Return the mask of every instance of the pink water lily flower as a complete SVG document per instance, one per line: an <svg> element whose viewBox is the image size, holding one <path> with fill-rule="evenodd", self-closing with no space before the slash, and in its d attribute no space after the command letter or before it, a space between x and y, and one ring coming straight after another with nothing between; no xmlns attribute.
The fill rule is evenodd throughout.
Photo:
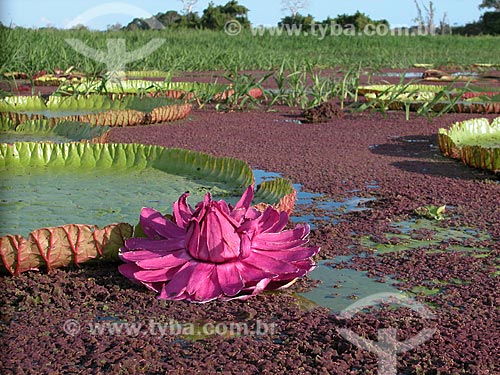
<svg viewBox="0 0 500 375"><path fill-rule="evenodd" d="M143 208L140 219L141 225L147 238L130 238L125 243L125 247L120 250L120 258L127 263L119 267L120 272L130 279L141 283L159 293L160 299L206 302L216 299L245 299L262 291L284 288L316 267L312 257L318 253L319 247L306 247L309 225L297 225L295 229L283 230L288 222L288 215L269 206L262 212L251 206L254 193L253 186L249 186L234 208L223 200L213 201L209 193L193 210L187 203L188 193L183 194L173 206L174 221L170 220L154 209Z"/></svg>

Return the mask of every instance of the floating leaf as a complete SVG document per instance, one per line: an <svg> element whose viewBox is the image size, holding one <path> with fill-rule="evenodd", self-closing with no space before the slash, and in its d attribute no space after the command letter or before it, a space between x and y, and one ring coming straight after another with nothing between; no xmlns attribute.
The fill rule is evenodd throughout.
<svg viewBox="0 0 500 375"><path fill-rule="evenodd" d="M0 119L6 119L16 124L32 120L39 120L51 118L56 118L61 121L86 122L93 125L110 126L129 126L179 120L186 117L191 109L191 105L186 103L177 103L168 98L150 98L126 97L119 99L114 99L105 95L74 96L72 97L50 96L46 101L39 97L8 97L0 100Z"/></svg>
<svg viewBox="0 0 500 375"><path fill-rule="evenodd" d="M443 128L439 129L438 138L441 152L446 156L462 160L464 163L477 168L489 170L495 172L500 171L500 118L497 118L490 123L487 119L481 118L454 123L449 130Z"/></svg>
<svg viewBox="0 0 500 375"><path fill-rule="evenodd" d="M406 85L398 84L396 85L382 85L360 86L358 89L360 94L363 94L368 102L377 107L382 107L393 110L403 110L420 111L424 113L431 110L435 112L443 113L447 112L470 113L482 113L487 114L500 113L500 102L494 93L478 91L464 93L459 90L450 86L438 85L420 85L408 84Z"/></svg>
<svg viewBox="0 0 500 375"><path fill-rule="evenodd" d="M441 206L437 207L439 206L429 205L431 206L425 206L419 207L415 209L415 213L420 216L423 217L430 219L438 220L439 221L444 219L444 214L446 207L446 205Z"/></svg>
<svg viewBox="0 0 500 375"><path fill-rule="evenodd" d="M437 85L415 84L400 85L388 84L381 84L379 85L373 85L361 86L358 88L358 92L361 96L367 93L378 94L382 93L403 92L407 93L418 92L425 92L436 93L447 89L447 86L443 85Z"/></svg>
<svg viewBox="0 0 500 375"><path fill-rule="evenodd" d="M293 211L296 199L297 193L288 180L281 178L277 178L272 180L262 182L258 187L255 197L256 202L268 202L266 203L261 203L257 204L257 209L264 210L267 205L272 204L279 211L285 211L290 215Z"/></svg>
<svg viewBox="0 0 500 375"><path fill-rule="evenodd" d="M56 139L61 139L65 142L72 141L78 141L94 142L98 143L107 141L109 134L110 128L106 126L93 126L88 123L61 121L54 119L31 120L17 124L8 118L0 118L0 141L7 143L13 143L21 141L53 141Z"/></svg>

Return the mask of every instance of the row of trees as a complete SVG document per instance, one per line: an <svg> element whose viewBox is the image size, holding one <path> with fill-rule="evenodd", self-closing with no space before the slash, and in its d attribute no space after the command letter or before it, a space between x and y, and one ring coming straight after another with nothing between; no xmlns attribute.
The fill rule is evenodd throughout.
<svg viewBox="0 0 500 375"><path fill-rule="evenodd" d="M208 29L215 30L222 29L227 22L231 20L238 20L242 26L247 28L251 25L248 19L248 9L242 5L238 4L238 0L232 0L225 4L216 6L211 2L200 17L197 12L192 11L198 0L182 0L184 8L182 14L176 11L168 11L165 13L159 13L153 17L166 27L192 28L201 29ZM154 24L153 19L142 19L136 18L125 27L127 30L145 29L149 29L150 25Z"/></svg>
<svg viewBox="0 0 500 375"><path fill-rule="evenodd" d="M286 25L302 25L303 30L309 30L313 27L311 26L320 24L322 25L329 26L335 24L345 28L348 27L353 28L356 30L363 30L367 24L375 25L384 24L389 26L388 20L374 20L370 18L365 14L358 11L352 15L344 14L340 15L335 18L328 18L320 22L314 20L313 16L311 15L304 16L299 13L285 17L278 23L279 26Z"/></svg>
<svg viewBox="0 0 500 375"><path fill-rule="evenodd" d="M177 28L188 28L218 30L222 29L229 20L238 20L243 28L249 28L248 9L244 6L239 4L237 0L232 0L224 5L214 5L213 1L202 12L201 17L194 9L199 0L180 0L183 5L183 12L171 11L156 14L152 19L135 19L124 28L129 30L148 29L154 24L153 19L158 21L166 27ZM442 19L438 21L435 20L436 10L432 1L427 3L422 0L414 0L417 12L417 16L414 20L419 27L425 26L430 30L435 30L441 33L451 33L471 35L482 34L500 34L500 0L482 0L479 6L480 9L492 9L494 12L486 12L479 21L463 26L451 28L448 22L446 13L444 13ZM334 23L344 27L353 25L356 30L361 30L368 24L378 25L383 24L389 26L388 20L373 20L365 14L358 11L354 15L343 14L333 18L329 17L325 20L320 22L314 19L312 15L303 16L300 12L308 8L310 0L281 0L282 10L290 14L282 19L278 25L301 25L305 30L310 29L313 24L329 25ZM118 24L111 27L117 30Z"/></svg>
<svg viewBox="0 0 500 375"><path fill-rule="evenodd" d="M244 6L240 5L237 0L232 0L225 4L216 6L211 2L207 8L203 11L201 16L192 10L195 4L196 6L197 0L181 0L183 4L183 12L171 11L156 14L152 19L144 19L136 18L124 28L129 30L148 29L158 21L165 27L219 30L223 28L226 23L231 20L236 20L241 24L243 28L250 28L250 23L248 17L248 9ZM368 24L384 24L389 25L387 20L373 20L363 13L359 11L352 15L342 14L335 18L328 18L320 22L315 20L312 15L302 16L299 11L307 7L307 0L282 0L283 10L290 12L290 15L282 18L278 25L301 25L305 31L310 29L313 24L323 24L328 25L335 23L342 26L353 25L357 30L361 30ZM116 24L111 27L117 29Z"/></svg>
<svg viewBox="0 0 500 375"><path fill-rule="evenodd" d="M481 4L479 5L479 9L494 9L494 11L499 12L500 10L500 0L483 0Z"/></svg>
<svg viewBox="0 0 500 375"><path fill-rule="evenodd" d="M435 21L436 9L434 6L433 1L429 1L428 5L423 2L423 0L414 0L417 11L417 16L414 20L419 27L425 26L430 30L434 30L439 33L445 34L449 33L467 35L491 34L496 35L500 34L500 0L483 0L479 6L479 9L493 9L493 12L487 12L482 15L479 21L468 24L464 26L452 27L448 24L446 11L439 22L439 24Z"/></svg>

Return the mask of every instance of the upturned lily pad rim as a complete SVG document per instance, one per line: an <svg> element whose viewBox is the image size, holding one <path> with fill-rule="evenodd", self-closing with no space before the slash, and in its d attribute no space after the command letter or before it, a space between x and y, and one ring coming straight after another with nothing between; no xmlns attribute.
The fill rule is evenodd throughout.
<svg viewBox="0 0 500 375"><path fill-rule="evenodd" d="M187 173L209 179L223 178L242 187L249 185L253 182L253 175L250 167L243 161L233 158L224 157L220 158L198 152L177 148L167 148L160 146L152 145L117 143L96 144L76 143L55 144L32 142L20 142L10 145L0 144L0 168L15 167L56 167L81 169L90 168L138 168L153 167L171 173Z"/></svg>
<svg viewBox="0 0 500 375"><path fill-rule="evenodd" d="M377 106L382 106L386 105L388 109L397 111L404 110L417 111L429 103L433 104L427 109L437 112L444 110L456 113L494 114L500 114L500 102L492 101L476 101L475 98L456 101L453 105L450 105L450 101L440 100L432 103L434 97L430 98L425 97L425 95L431 95L435 94L431 92L411 93L403 93L401 95L407 94L422 96L419 98L398 98L397 94L394 98L379 96L374 93L367 93L364 95L367 102L372 102Z"/></svg>
<svg viewBox="0 0 500 375"><path fill-rule="evenodd" d="M448 135L457 146L466 145L476 145L481 146L481 144L473 143L468 142L470 138L475 139L479 135L498 135L499 139L499 143L498 147L500 147L500 117L497 117L490 122L487 118L479 118L471 119L455 123L451 125L450 129L439 128L440 133Z"/></svg>
<svg viewBox="0 0 500 375"><path fill-rule="evenodd" d="M438 135L439 146L443 155L453 158L462 160L466 164L476 168L489 170L497 174L500 170L500 116L490 123L488 119L482 118L472 119L455 123L449 129L439 128ZM498 137L498 146L481 143L481 136L487 136L483 139L492 139L489 137Z"/></svg>

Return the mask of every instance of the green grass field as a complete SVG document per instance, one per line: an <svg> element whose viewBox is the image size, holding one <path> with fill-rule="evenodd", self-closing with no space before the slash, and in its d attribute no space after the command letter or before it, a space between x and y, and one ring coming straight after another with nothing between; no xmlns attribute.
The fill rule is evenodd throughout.
<svg viewBox="0 0 500 375"><path fill-rule="evenodd" d="M46 29L38 30L1 28L0 35L2 50L0 60L0 72L17 71L35 72L44 69L75 67L86 72L99 72L107 67L75 51L65 40L69 38L78 39L92 48L107 52L107 39L125 39L128 52L146 45L152 38L161 38L166 41L158 50L141 60L131 62L125 67L129 70L154 69L168 71L186 71L227 70L276 69L285 60L301 65L308 63L323 69L337 67L353 67L357 66L377 68L408 68L417 63L429 63L437 66L450 65L466 66L475 63L500 64L500 38L491 36L473 37L451 36L328 36L322 40L314 36L252 36L249 30L237 36L230 36L222 32L187 30L92 32L84 30L60 30Z"/></svg>

